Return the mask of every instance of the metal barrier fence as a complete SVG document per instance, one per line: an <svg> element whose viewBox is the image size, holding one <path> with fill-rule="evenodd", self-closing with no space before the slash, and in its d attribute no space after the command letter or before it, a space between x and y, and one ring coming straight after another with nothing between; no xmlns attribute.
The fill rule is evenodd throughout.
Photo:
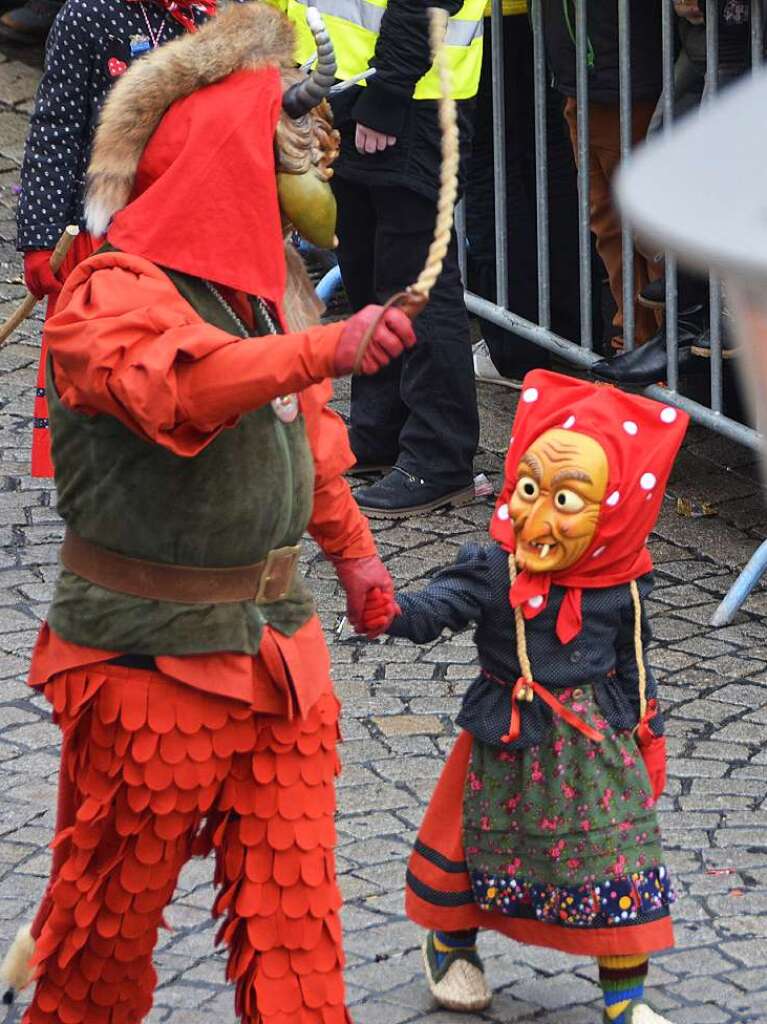
<svg viewBox="0 0 767 1024"><path fill-rule="evenodd" d="M504 61L501 0L492 0L491 22L495 212L496 302L466 291L468 310L545 348L566 362L589 369L600 357L596 354L592 315L591 238L589 176L589 42L587 28L587 0L573 0L575 18L578 198L579 214L580 339L564 338L551 331L551 312L546 108L547 70L542 0L528 0L533 33L538 300L538 323L529 321L508 308L509 274L507 239L514 225L508 222L506 204ZM666 386L654 384L643 389L647 395L686 410L694 421L755 449L763 442L756 431L723 413L722 296L719 280L710 278L710 405L705 405L679 392L679 370L677 269L673 257L665 255L666 301ZM632 143L632 107L630 53L630 0L617 0L619 27L620 135L622 159L628 156ZM672 131L674 115L675 14L671 0L662 0L662 107L664 132ZM719 85L719 14L722 0L705 0L706 30L706 72L703 103L715 96ZM626 226L622 226L624 337L625 350L634 348L634 240ZM750 4L751 66L757 67L763 60L765 0L746 0ZM459 235L465 234L463 211L459 208L457 219ZM465 246L458 247L463 256L465 272Z"/></svg>

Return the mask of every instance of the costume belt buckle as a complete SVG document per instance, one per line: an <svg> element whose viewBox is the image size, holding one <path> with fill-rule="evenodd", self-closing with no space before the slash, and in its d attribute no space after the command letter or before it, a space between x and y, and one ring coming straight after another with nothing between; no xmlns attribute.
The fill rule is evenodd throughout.
<svg viewBox="0 0 767 1024"><path fill-rule="evenodd" d="M254 600L256 604L265 604L277 602L284 600L292 586L300 554L300 545L295 545L272 550L266 557Z"/></svg>

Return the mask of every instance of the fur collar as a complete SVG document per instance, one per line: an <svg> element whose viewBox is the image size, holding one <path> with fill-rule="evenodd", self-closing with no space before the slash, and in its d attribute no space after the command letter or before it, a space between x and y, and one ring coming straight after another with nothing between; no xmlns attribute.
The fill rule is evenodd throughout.
<svg viewBox="0 0 767 1024"><path fill-rule="evenodd" d="M292 25L281 13L259 0L233 3L203 26L198 32L177 38L137 61L114 86L103 108L96 133L86 181L85 217L88 230L96 237L104 235L113 215L128 203L133 189L136 172L143 150L166 111L174 102L239 70L254 69L272 64L284 71L293 67L294 39Z"/></svg>

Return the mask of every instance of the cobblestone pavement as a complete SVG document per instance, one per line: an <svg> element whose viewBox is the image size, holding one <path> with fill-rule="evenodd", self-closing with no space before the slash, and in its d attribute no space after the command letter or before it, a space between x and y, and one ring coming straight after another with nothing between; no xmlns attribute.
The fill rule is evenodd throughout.
<svg viewBox="0 0 767 1024"><path fill-rule="evenodd" d="M677 949L654 960L650 973L651 1001L677 1024L754 1024L767 1020L767 591L757 591L732 627L712 631L707 624L713 609L762 535L764 516L752 454L696 427L690 431L652 547L659 579L650 607L655 639L651 661L661 681L670 738L670 785L662 806L665 841L681 898L676 907ZM349 998L356 1024L401 1024L419 1019L434 1024L461 1019L435 1010L421 980L418 931L402 915L403 873L408 849L455 731L453 719L474 669L471 636L465 633L419 649L393 640L368 643L347 636L332 645L336 684L345 705L338 858L344 896ZM50 483L31 479L27 470L33 388L39 337L39 314L0 353L0 758L0 945L32 914L47 874L57 765L57 736L44 703L24 686L26 660L51 592L61 528ZM150 1021L175 1024L234 1020L231 996L223 982L223 957L212 952L210 863L196 862L186 870L156 956L161 982ZM486 1021L586 1024L602 1019L593 963L487 936L480 943L496 994ZM14 247L13 191L38 71L0 53L0 322L23 294ZM465 510L376 527L380 548L400 586L414 585L454 555L462 542L484 538L490 506L480 501ZM481 388L483 430L478 469L497 479L512 413L511 392ZM322 604L324 624L331 628L344 602L327 564L311 549L305 567ZM693 520L677 516L672 496L715 502L719 517Z"/></svg>

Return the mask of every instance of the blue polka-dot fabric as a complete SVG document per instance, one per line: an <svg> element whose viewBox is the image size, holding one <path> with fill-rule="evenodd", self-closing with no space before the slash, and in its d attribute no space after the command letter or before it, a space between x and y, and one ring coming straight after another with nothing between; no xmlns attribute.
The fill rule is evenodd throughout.
<svg viewBox="0 0 767 1024"><path fill-rule="evenodd" d="M499 684L498 679L512 685L522 673L517 655L514 615L508 597L510 583L507 553L495 544L484 546L473 544L462 547L455 564L438 572L422 592L396 594L402 613L392 624L388 634L425 644L437 638L446 629L459 631L474 623L479 662L483 671L468 689L457 722L478 739L493 746L525 747L540 743L549 732L552 712L540 698L520 703L521 735L512 745L500 741L508 729L510 708L509 687ZM566 590L552 585L546 609L525 623L528 652L534 679L555 694L568 687L593 686L600 709L613 730L634 728L639 718L638 672L634 644L634 611L629 585L582 590L582 630L570 643L563 645L555 634L556 620ZM637 580L642 599L653 589L651 573ZM647 664L647 698L656 697L657 685ZM651 636L648 622L642 614L642 634L645 647ZM661 735L664 723L660 714L652 721L653 732Z"/></svg>
<svg viewBox="0 0 767 1024"><path fill-rule="evenodd" d="M184 28L158 5L120 0L67 0L54 22L47 42L45 66L32 116L21 177L21 191L17 219L17 245L20 250L53 248L67 224L75 223L84 226L82 213L84 182L99 111L110 88L134 59L141 59L131 53L131 36L156 37L161 44L185 32ZM195 20L201 24L205 17L194 11Z"/></svg>

